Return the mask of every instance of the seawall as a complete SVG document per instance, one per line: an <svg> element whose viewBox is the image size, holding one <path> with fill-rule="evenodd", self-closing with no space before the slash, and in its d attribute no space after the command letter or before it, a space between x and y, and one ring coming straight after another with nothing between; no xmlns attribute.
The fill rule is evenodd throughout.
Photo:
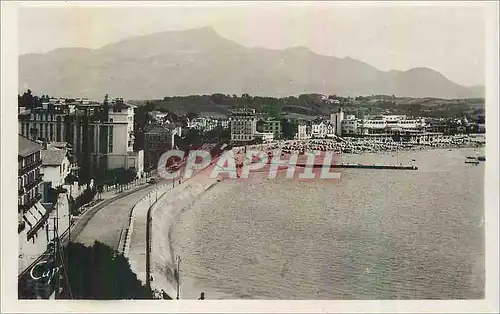
<svg viewBox="0 0 500 314"><path fill-rule="evenodd" d="M183 210L189 209L192 205L200 196L218 181L208 176L214 168L211 166L202 171L195 173L193 177L180 185L164 194L160 200L151 208L151 239L150 268L153 279L151 282L151 289L163 290L173 298L177 296L177 279L176 272L177 266L176 261L175 250L172 245L171 234L173 227ZM181 274L182 272L182 261L181 263Z"/></svg>
<svg viewBox="0 0 500 314"><path fill-rule="evenodd" d="M213 179L208 175L212 172L216 159L210 166L200 171L195 171L190 179L183 179L181 185L176 179L174 189L171 182L163 183L158 188L158 193L153 191L136 204L133 209L130 218L129 229L123 245L123 252L128 258L132 270L143 284L147 284L147 269L149 264L150 276L153 280L149 282L152 289L163 290L171 297L175 299L177 292L177 286L175 252L171 244L171 229L183 210L190 207L201 195L213 185L217 183L217 179ZM148 210L150 217L150 227L148 231ZM148 235L150 251L145 250L148 244Z"/></svg>
<svg viewBox="0 0 500 314"><path fill-rule="evenodd" d="M128 257L131 268L141 282L146 283L146 239L147 217L148 210L158 196L158 201L168 191L172 189L171 184L165 183L156 188L143 198L133 207L129 220L129 227L122 247L120 247L126 257Z"/></svg>

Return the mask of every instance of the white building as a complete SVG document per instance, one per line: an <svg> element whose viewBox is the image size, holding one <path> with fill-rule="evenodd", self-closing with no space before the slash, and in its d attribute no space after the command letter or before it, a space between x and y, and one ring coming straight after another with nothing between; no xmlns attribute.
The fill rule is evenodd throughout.
<svg viewBox="0 0 500 314"><path fill-rule="evenodd" d="M163 122L168 123L171 122L165 119L168 117L168 113L163 112L159 111L154 111L150 112L151 117L155 120L159 122Z"/></svg>
<svg viewBox="0 0 500 314"><path fill-rule="evenodd" d="M263 143L268 143L273 141L274 139L274 133L270 132L256 132L255 135L256 138L261 138Z"/></svg>
<svg viewBox="0 0 500 314"><path fill-rule="evenodd" d="M49 189L58 187L64 185L66 177L70 174L71 170L71 166L68 157L68 152L64 149L57 149L49 147L41 150L41 160L42 158L41 172L43 175L43 191L44 199L47 200L49 195L48 194Z"/></svg>
<svg viewBox="0 0 500 314"><path fill-rule="evenodd" d="M358 134L358 126L359 120L353 115L347 115L345 119L342 122L342 134L345 136L353 135Z"/></svg>
<svg viewBox="0 0 500 314"><path fill-rule="evenodd" d="M219 125L224 129L230 128L229 127L230 121L227 119L219 119Z"/></svg>
<svg viewBox="0 0 500 314"><path fill-rule="evenodd" d="M107 169L126 168L124 169L135 168L139 177L143 172L141 157L143 153L133 151L134 136L133 134L135 106L124 103L122 98L118 98L109 103L107 97L102 104L83 100L70 103L55 100L44 104L40 107L20 113L18 125L20 134L34 140L38 139L50 142L54 141L71 143L75 155L80 163L89 158L89 162L93 171L103 171Z"/></svg>
<svg viewBox="0 0 500 314"><path fill-rule="evenodd" d="M327 124L324 122L322 121L318 123L313 123L311 127L311 137L314 138L324 138L326 137L327 129Z"/></svg>
<svg viewBox="0 0 500 314"><path fill-rule="evenodd" d="M311 127L305 124L302 124L298 125L298 131L295 137L296 139L301 140L310 139L311 137Z"/></svg>
<svg viewBox="0 0 500 314"><path fill-rule="evenodd" d="M212 117L201 117L193 119L190 122L188 119L188 123L187 127L189 128L193 128L201 131L208 132L218 127L227 128L229 124L229 120L224 120Z"/></svg>
<svg viewBox="0 0 500 314"><path fill-rule="evenodd" d="M335 137L337 132L336 133L336 128L334 124L328 123L326 124L325 137L326 137L330 138Z"/></svg>
<svg viewBox="0 0 500 314"><path fill-rule="evenodd" d="M134 169L139 177L144 171L143 167L144 157L143 151L134 152L133 148L134 138L133 134L134 118L134 112L135 106L116 101L109 107L108 118L108 123L99 123L99 126L108 127L108 134L107 167L109 169L123 168L127 169L134 168ZM99 145L100 136L95 136L94 139L96 146Z"/></svg>
<svg viewBox="0 0 500 314"><path fill-rule="evenodd" d="M360 120L357 126L360 134L380 134L389 132L392 130L397 130L405 132L407 131L412 132L417 132L422 131L425 127L425 119L407 119L405 115L387 115L385 116L379 116Z"/></svg>

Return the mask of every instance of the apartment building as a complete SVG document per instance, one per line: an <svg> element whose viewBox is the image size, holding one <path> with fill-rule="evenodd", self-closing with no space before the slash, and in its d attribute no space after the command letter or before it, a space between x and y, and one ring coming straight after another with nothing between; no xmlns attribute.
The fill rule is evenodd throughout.
<svg viewBox="0 0 500 314"><path fill-rule="evenodd" d="M171 149L175 147L175 135L181 136L182 128L173 124L169 124L171 125L154 126L149 130L145 132L144 150L145 158L145 168L150 169L155 168L162 154Z"/></svg>
<svg viewBox="0 0 500 314"><path fill-rule="evenodd" d="M272 133L274 139L280 139L282 136L281 120L271 119L266 119L264 122L263 129L263 133Z"/></svg>
<svg viewBox="0 0 500 314"><path fill-rule="evenodd" d="M46 249L49 240L45 233L49 216L48 212L40 203L42 196L41 192L42 176L40 169L42 164L41 153L41 145L18 134L18 225L19 247L18 265L20 273L35 261Z"/></svg>
<svg viewBox="0 0 500 314"><path fill-rule="evenodd" d="M330 115L330 124L334 125L335 127L335 134L339 136L342 136L342 122L344 119L344 113L342 109L343 108L339 108L338 112Z"/></svg>
<svg viewBox="0 0 500 314"><path fill-rule="evenodd" d="M62 101L58 99L45 103L40 107L20 112L18 116L19 133L34 140L40 140L48 142L67 142L71 144L75 156L79 164L90 169L90 173L101 173L105 170L119 168L134 169L139 177L143 172L143 151L133 151L134 136L133 131L135 106L125 103L120 97L108 102L107 94L103 103L94 102L83 99Z"/></svg>
<svg viewBox="0 0 500 314"><path fill-rule="evenodd" d="M311 127L305 124L299 124L298 127L298 131L295 137L295 139L300 140L310 139L311 137Z"/></svg>
<svg viewBox="0 0 500 314"><path fill-rule="evenodd" d="M254 109L239 109L231 111L230 121L231 141L236 142L247 142L255 140L255 134L257 130L257 119L256 114Z"/></svg>

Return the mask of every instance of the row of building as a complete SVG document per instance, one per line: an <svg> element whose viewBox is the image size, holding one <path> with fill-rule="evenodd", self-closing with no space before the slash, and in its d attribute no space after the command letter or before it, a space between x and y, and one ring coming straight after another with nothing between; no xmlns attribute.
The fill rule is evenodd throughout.
<svg viewBox="0 0 500 314"><path fill-rule="evenodd" d="M75 159L72 161L88 168L91 174L101 173L106 169L126 168L134 170L138 177L143 175L144 169L144 154L143 150L134 151L134 106L125 102L119 98L109 101L107 95L102 103L81 100L70 102L59 99L51 99L40 107L29 109L19 108L18 121L18 133L23 136L32 140L44 142L67 142Z"/></svg>
<svg viewBox="0 0 500 314"><path fill-rule="evenodd" d="M61 235L70 226L70 211L68 189L70 194L74 185L76 191L73 195L78 194L79 186L66 181L72 170L71 156L66 143L41 144L18 134L18 232L19 240L18 275L25 273L28 267L34 263L47 249L54 238L56 228ZM61 193L56 198L49 192L54 188L65 188L66 192ZM27 279L29 281L30 277L26 275Z"/></svg>
<svg viewBox="0 0 500 314"><path fill-rule="evenodd" d="M390 115L368 116L359 119L353 115L345 115L341 107L336 113L331 114L329 118L320 118L310 122L302 122L298 124L295 139L325 138L357 136L376 137L400 136L417 137L427 134L480 133L485 132L485 124L470 124L466 118L460 119L445 119L414 117L408 117L404 115ZM265 119L264 132L257 132L257 125L258 117L254 110L247 109L233 111L231 115L231 141L236 142L252 141L260 137L265 140L279 139L281 135L281 127L279 120Z"/></svg>
<svg viewBox="0 0 500 314"><path fill-rule="evenodd" d="M84 167L89 179L102 175L108 170L122 168L135 171L137 178L144 174L144 150L134 151L134 122L135 106L124 102L120 97L109 101L107 94L103 102L90 101L86 99L70 99L50 98L38 107L27 109L19 106L18 119L18 195L19 275L31 279L25 274L29 266L43 254L55 236L54 232L57 228L59 235L69 228L71 218L69 204L70 196L77 197L84 189L67 178L72 174L75 178L81 175ZM62 188L61 192L56 199L51 191Z"/></svg>

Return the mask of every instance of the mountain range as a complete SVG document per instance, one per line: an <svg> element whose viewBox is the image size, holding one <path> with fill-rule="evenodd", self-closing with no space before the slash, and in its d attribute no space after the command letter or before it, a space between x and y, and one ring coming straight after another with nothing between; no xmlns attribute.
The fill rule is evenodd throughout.
<svg viewBox="0 0 500 314"><path fill-rule="evenodd" d="M86 97L99 100L106 94L127 99L160 99L166 96L178 96L219 93L226 94L245 94L276 97L314 93L329 95L335 94L345 96L372 95L380 94L413 97L462 98L484 97L484 86L465 87L453 82L435 70L423 67L402 71L381 71L366 63L350 58L340 58L317 54L304 47L277 50L262 48L249 48L222 37L211 27L182 31L171 31L129 38L97 49L79 48L60 48L44 54L27 54L19 56L19 94L29 88L36 94L46 94L63 97Z"/></svg>

